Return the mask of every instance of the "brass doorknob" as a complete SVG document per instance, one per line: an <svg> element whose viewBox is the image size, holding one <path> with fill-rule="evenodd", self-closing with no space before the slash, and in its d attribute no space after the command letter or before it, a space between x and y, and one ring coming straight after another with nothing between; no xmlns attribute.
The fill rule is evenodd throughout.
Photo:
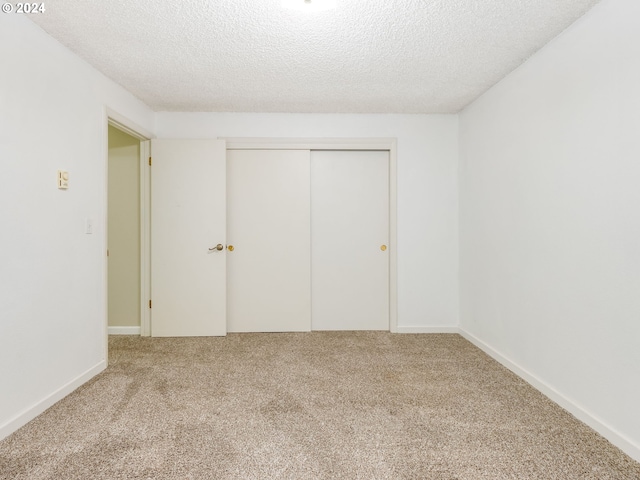
<svg viewBox="0 0 640 480"><path fill-rule="evenodd" d="M387 250L387 246L385 245L383 245L379 248L383 251L386 251Z"/></svg>
<svg viewBox="0 0 640 480"><path fill-rule="evenodd" d="M232 245L228 245L227 249L230 251L234 251L234 246Z"/></svg>
<svg viewBox="0 0 640 480"><path fill-rule="evenodd" d="M215 247L209 248L209 251L219 251L223 250L224 246L221 244L217 244Z"/></svg>

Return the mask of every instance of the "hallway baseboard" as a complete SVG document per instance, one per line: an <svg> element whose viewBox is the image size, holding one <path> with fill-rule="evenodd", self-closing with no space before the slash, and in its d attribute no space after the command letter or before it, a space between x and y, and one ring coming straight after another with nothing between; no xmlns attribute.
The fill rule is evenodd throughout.
<svg viewBox="0 0 640 480"><path fill-rule="evenodd" d="M141 327L137 326L108 326L108 335L141 335Z"/></svg>

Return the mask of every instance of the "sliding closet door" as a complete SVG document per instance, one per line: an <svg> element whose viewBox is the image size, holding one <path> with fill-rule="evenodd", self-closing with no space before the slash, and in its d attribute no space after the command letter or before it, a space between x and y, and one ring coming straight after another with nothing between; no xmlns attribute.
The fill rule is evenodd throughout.
<svg viewBox="0 0 640 480"><path fill-rule="evenodd" d="M229 332L309 331L311 327L310 244L310 152L306 150L227 150L227 236L228 240L227 265L227 326Z"/></svg>
<svg viewBox="0 0 640 480"><path fill-rule="evenodd" d="M312 300L312 330L389 330L389 153L385 151L312 151L311 156Z"/></svg>

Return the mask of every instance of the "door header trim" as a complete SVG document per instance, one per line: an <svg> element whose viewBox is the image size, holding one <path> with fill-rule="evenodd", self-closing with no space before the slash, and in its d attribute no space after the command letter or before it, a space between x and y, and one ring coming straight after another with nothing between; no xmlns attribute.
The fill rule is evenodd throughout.
<svg viewBox="0 0 640 480"><path fill-rule="evenodd" d="M375 150L388 151L395 150L397 140L394 138L278 138L250 137L246 138L236 137L219 137L219 139L226 141L228 150L243 149L277 149L282 150L293 149L316 150Z"/></svg>

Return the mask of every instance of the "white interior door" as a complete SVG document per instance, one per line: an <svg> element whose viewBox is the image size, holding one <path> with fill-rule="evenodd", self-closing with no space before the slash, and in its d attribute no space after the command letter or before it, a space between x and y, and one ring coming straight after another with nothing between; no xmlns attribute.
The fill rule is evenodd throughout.
<svg viewBox="0 0 640 480"><path fill-rule="evenodd" d="M226 334L226 250L222 248L225 244L226 214L226 157L225 142L218 140L152 140L151 195L152 208L151 255L151 289L152 299L151 336L217 336ZM219 243L221 250L214 249Z"/></svg>
<svg viewBox="0 0 640 480"><path fill-rule="evenodd" d="M312 283L312 330L389 330L389 151L313 151L311 155Z"/></svg>
<svg viewBox="0 0 640 480"><path fill-rule="evenodd" d="M231 251L228 251L227 298L227 326L229 332L309 331L311 327L310 244L310 151L303 150L228 150L227 155L228 197L227 236Z"/></svg>

